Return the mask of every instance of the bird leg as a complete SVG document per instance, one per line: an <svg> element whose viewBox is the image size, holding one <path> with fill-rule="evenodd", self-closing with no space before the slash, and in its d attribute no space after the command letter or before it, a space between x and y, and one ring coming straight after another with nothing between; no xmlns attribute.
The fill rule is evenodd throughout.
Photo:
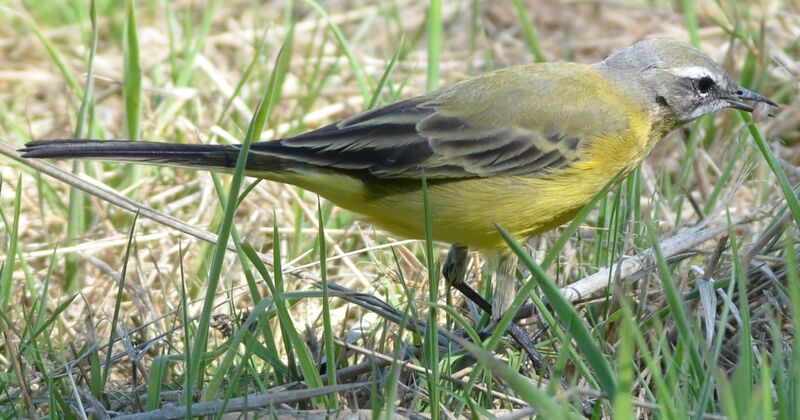
<svg viewBox="0 0 800 420"><path fill-rule="evenodd" d="M493 268L494 286L493 302L491 306L492 322L486 330L490 331L496 328L497 323L511 307L516 296L517 285L516 272L518 260L515 254L507 253L500 256ZM552 377L552 370L546 360L536 348L526 331L512 321L508 326L507 331L518 345L525 351L530 359L536 372L546 377Z"/></svg>
<svg viewBox="0 0 800 420"><path fill-rule="evenodd" d="M516 281L515 275L517 259L512 255L505 255L495 262L492 270L495 280L494 305L490 303L465 282L467 272L468 254L468 247L460 245L453 245L449 250L442 268L442 274L447 282L487 313L492 314L492 324L482 333L490 333L495 327L497 322L508 309L515 299ZM540 374L551 377L551 371L550 367L544 358L538 351L530 338L522 328L512 322L507 330L518 345L526 352L533 364L535 370ZM492 308L502 308L500 312L495 312Z"/></svg>
<svg viewBox="0 0 800 420"><path fill-rule="evenodd" d="M494 270L494 282L495 286L492 305L492 320L495 321L501 319L511 306L516 296L516 285L517 281L515 276L517 263L517 257L512 254L505 254L500 257Z"/></svg>
<svg viewBox="0 0 800 420"><path fill-rule="evenodd" d="M492 313L492 305L464 281L467 273L468 255L468 247L461 245L452 245L448 252L442 268L442 274L446 281L453 287L458 290L466 297L487 313Z"/></svg>
<svg viewBox="0 0 800 420"><path fill-rule="evenodd" d="M461 245L452 245L448 252L442 268L442 275L448 283L483 310L492 315L492 320L496 321L500 319L510 307L516 295L516 280L515 276L517 259L513 254L504 254L498 259L490 260L488 263L492 272L495 288L491 304L482 296L465 282L467 272L468 254L468 247Z"/></svg>

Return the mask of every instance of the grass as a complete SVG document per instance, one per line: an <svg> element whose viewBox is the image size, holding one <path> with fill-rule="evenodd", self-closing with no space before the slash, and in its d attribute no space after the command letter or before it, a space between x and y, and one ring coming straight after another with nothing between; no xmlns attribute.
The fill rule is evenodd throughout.
<svg viewBox="0 0 800 420"><path fill-rule="evenodd" d="M356 410L375 419L415 413L436 417L539 414L542 418L796 418L800 412L800 352L794 352L800 297L797 263L798 205L796 63L798 21L790 6L768 1L763 7L717 2L584 3L551 1L473 2L379 2L372 4L344 1L188 2L96 0L0 4L0 151L8 157L0 159L0 257L0 414L3 418L100 416L98 412L216 415L258 409L267 414ZM84 173L140 203L201 229L173 228L153 220L152 209L134 213L84 193L7 156L29 139L73 136L150 138L189 143L244 143L287 135L318 127L357 112L499 67L542 60L594 61L648 33L688 40L718 57L742 84L781 101L776 117L755 125L747 114L730 111L703 120L663 141L643 167L581 212L575 222L521 245L508 240L520 259L521 292L514 307L531 300L538 313L519 324L531 336L550 373L530 368L524 353L498 331L481 341L477 336L488 320L438 279L445 248L429 241L408 242L357 221L357 217L294 187L242 177L242 158L234 175L210 175L181 169L56 162L62 170ZM484 291L479 259L472 257L468 277ZM576 300L572 290L597 290ZM696 244L685 232L707 235ZM588 283L600 273L600 289Z"/></svg>

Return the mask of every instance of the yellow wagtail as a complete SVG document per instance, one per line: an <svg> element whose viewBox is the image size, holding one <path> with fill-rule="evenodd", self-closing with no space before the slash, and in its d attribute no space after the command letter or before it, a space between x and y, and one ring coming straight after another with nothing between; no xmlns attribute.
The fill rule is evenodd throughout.
<svg viewBox="0 0 800 420"><path fill-rule="evenodd" d="M433 239L453 244L444 269L447 279L458 286L465 270L467 247L480 250L496 262L497 281L493 310L496 319L513 299L515 263L496 228L498 224L522 240L566 223L617 175L632 172L664 136L672 130L703 115L727 108L754 111L743 101L774 102L735 83L718 63L691 46L669 39L648 39L616 52L597 64L547 63L524 65L498 70L416 97L360 113L344 120L295 137L253 144L248 156L247 175L297 185L361 215L374 224L410 238L424 238L421 176L427 177ZM127 141L53 140L30 142L23 151L28 158L85 158L179 166L222 171L234 168L240 149L237 145L201 145Z"/></svg>

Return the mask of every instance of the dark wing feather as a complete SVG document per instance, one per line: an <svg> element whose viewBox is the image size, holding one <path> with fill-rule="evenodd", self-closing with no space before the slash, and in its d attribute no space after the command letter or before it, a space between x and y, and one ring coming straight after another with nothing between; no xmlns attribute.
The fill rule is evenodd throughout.
<svg viewBox="0 0 800 420"><path fill-rule="evenodd" d="M418 106L423 102L421 98L414 98L371 110L319 129L287 139L253 144L250 153L274 155L286 160L293 160L299 164L348 170L362 170L374 173L380 172L380 167L391 167L401 171L419 166L434 154L426 139L420 136L415 127L417 122L434 111Z"/></svg>
<svg viewBox="0 0 800 420"><path fill-rule="evenodd" d="M531 175L565 167L577 159L577 142L573 148L570 142L547 141L556 136L552 134L546 137L541 132L519 127L483 128L472 127L457 117L444 115L441 111L427 117L419 123L417 128L421 135L428 139L434 153L440 160L461 168L465 174L477 176L516 175Z"/></svg>
<svg viewBox="0 0 800 420"><path fill-rule="evenodd" d="M541 132L517 127L500 128L490 127L474 127L462 119L447 115L425 97L417 97L371 110L314 131L283 140L253 144L250 154L266 154L297 162L299 167L309 165L334 169L364 171L381 178L419 178L423 173L430 178L449 178L482 177L501 175L531 175L564 167L577 159L577 139L559 137L557 133L546 137Z"/></svg>

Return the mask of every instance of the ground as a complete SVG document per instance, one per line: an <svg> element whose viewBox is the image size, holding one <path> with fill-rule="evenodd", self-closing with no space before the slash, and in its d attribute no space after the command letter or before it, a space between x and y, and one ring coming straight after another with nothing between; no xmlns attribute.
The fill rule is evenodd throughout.
<svg viewBox="0 0 800 420"><path fill-rule="evenodd" d="M426 2L402 1L257 2L239 1L116 2L97 1L97 45L89 75L92 29L89 1L0 2L0 143L2 270L0 277L0 409L5 417L90 413L124 414L159 409L157 416L186 406L186 371L192 372L192 399L208 403L210 413L256 407L265 412L312 416L312 409L370 409L399 415L483 416L509 412L527 416L526 404L542 416L683 417L700 410L709 416L793 418L798 402L794 330L800 303L796 268L797 226L800 209L790 188L798 182L798 39L800 20L796 6L773 0L734 5L725 2L553 1L444 1L439 21ZM380 105L497 68L539 60L595 62L616 49L653 35L693 42L724 65L735 79L781 104L774 117L750 126L733 110L705 119L666 138L637 173L597 204L573 233L567 226L530 241L526 248L543 270L522 263L520 273L560 287L609 279L603 268L620 268L619 280L563 307L548 293L539 315L520 321L550 368L532 369L512 342L504 340L495 348L432 352L431 339L400 327L392 315L428 321L430 268L442 263L447 247L435 243L435 263L428 265L424 242L406 240L359 221L357 216L322 202L324 235L320 235L317 196L287 185L259 181L235 211L233 243L249 244L256 254L240 249L215 260L209 234L219 233L233 177L179 169L50 161L60 170L106 186L140 206L141 216L95 195L75 195L68 185L15 158L13 150L34 139L81 137L154 139L192 143L241 143L273 74L283 83L261 138L266 140L325 125L368 107L375 91ZM438 323L446 331L486 327L486 319L440 282ZM328 349L335 351L340 390L314 376L328 368ZM324 278L350 291L332 289L328 308L316 284ZM188 352L208 330L204 363ZM286 67L274 66L291 27L293 41L285 46ZM216 278L220 283L203 320L204 300ZM482 259L473 255L470 280L477 285ZM155 221L141 205L172 219ZM80 108L90 80L92 87L88 108ZM272 270L277 249L284 275ZM621 254L642 257L619 264ZM255 404L257 394L277 397ZM296 394L316 390L327 398ZM440 38L427 25L442 26Z"/></svg>

